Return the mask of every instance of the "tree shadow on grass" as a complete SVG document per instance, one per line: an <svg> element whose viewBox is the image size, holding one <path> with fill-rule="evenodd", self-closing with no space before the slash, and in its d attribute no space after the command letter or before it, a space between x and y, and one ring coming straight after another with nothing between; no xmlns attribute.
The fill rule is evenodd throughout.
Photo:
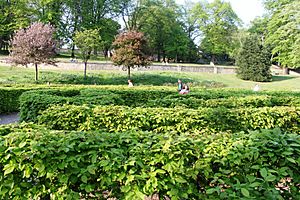
<svg viewBox="0 0 300 200"><path fill-rule="evenodd" d="M285 76L273 76L272 78L272 82L276 82L290 80L295 78L297 77L291 76L287 76L289 75Z"/></svg>

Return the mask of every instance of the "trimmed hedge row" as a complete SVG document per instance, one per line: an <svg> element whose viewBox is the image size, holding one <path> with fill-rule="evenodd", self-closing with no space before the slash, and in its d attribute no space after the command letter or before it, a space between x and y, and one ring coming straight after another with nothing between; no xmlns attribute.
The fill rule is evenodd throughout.
<svg viewBox="0 0 300 200"><path fill-rule="evenodd" d="M205 100L208 100L222 98L226 99L232 97L238 97L257 96L257 97L262 95L261 100L254 100L253 104L246 97L245 101L248 102L244 104L241 102L236 104L236 106L251 106L255 107L257 105L271 106L292 105L299 105L300 93L292 92L266 92L254 93L253 91L221 89L203 90L192 91L191 94L183 96L179 95L174 91L170 90L170 88L158 87L141 87L130 89L123 87L104 86L100 87L94 87L91 89L85 89L88 87L80 86L75 87L71 86L63 87L55 85L50 87L54 89L46 89L50 86L37 86L33 85L20 88L20 86L12 87L4 87L0 88L0 113L6 113L19 111L19 97L22 93L30 90L34 90L30 94L34 95L33 93L46 95L55 95L58 99L60 96L64 97L68 97L64 95L60 95L64 92L58 92L66 90L71 93L74 92L75 96L84 98L89 97L90 104L105 105L107 104L100 102L97 96L101 96L108 95L113 97L117 102L111 101L117 105L123 105L135 107L136 106L155 107L153 106L165 107L184 106L190 108L195 108L212 105L218 106L219 102L214 103L214 100L206 102ZM234 107L235 103L231 104L230 101L221 100L220 106L230 107ZM76 100L64 99L66 100L60 100L64 103L66 101L74 101ZM83 102L87 104L88 100ZM49 100L47 103L51 103Z"/></svg>
<svg viewBox="0 0 300 200"><path fill-rule="evenodd" d="M160 132L172 131L181 133L188 132L216 132L230 130L235 131L264 128L267 129L278 127L288 130L300 131L300 107L275 107L230 109L222 108L203 108L198 110L177 108L134 108L118 106L102 106L90 107L86 105L81 106L71 105L56 105L42 112L38 118L38 123L46 125L49 129L64 130L104 130L110 132L117 132L131 130L136 130Z"/></svg>
<svg viewBox="0 0 300 200"><path fill-rule="evenodd" d="M287 106L300 106L300 98L296 97L288 97L266 96L268 95L260 96L255 96L251 96L241 97L233 97L213 99L197 99L192 97L190 98L185 98L183 97L175 99L173 98L169 98L153 100L149 100L146 104L147 107L163 107L168 108L181 107L195 109L205 107L213 108L220 107L232 108L247 107L257 108L260 107Z"/></svg>
<svg viewBox="0 0 300 200"><path fill-rule="evenodd" d="M166 107L170 108L179 107L190 108L195 109L205 107L209 107L213 108L218 107L234 108L243 107L258 107L289 106L300 106L300 96L298 97L298 93L292 93L290 97L285 95L291 93L282 93L284 95L279 95L280 93L266 93L257 95L253 95L253 92L241 91L236 92L226 90L222 92L218 90L200 91L191 95L179 95L169 91L165 91L123 90L108 90L84 89L82 90L67 90L63 92L59 90L48 90L32 91L24 93L20 98L21 120L28 121L35 121L40 112L53 105L60 104L58 105L69 104L80 105L87 104L91 106L96 105L118 105L134 107Z"/></svg>
<svg viewBox="0 0 300 200"><path fill-rule="evenodd" d="M24 92L30 90L28 89L17 89L1 88L0 91L0 114L5 113L13 112L17 112L19 109L19 96Z"/></svg>
<svg viewBox="0 0 300 200"><path fill-rule="evenodd" d="M158 134L138 132L125 133L81 132L52 131L29 124L23 124L16 126L0 127L0 199L105 199L111 197L115 197L119 199L141 199L156 194L161 198L166 197L173 199L290 199L299 199L300 165L300 137L296 134L283 133L277 130L246 133L207 135L188 137L184 135Z"/></svg>

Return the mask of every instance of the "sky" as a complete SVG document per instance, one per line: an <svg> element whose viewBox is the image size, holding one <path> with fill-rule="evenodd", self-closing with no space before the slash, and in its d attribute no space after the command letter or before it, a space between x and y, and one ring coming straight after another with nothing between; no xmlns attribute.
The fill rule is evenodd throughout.
<svg viewBox="0 0 300 200"><path fill-rule="evenodd" d="M246 26L250 24L250 20L251 22L255 17L260 16L261 16L264 14L264 10L262 2L262 0L226 0L224 1L230 2L233 9L239 17L244 23L244 26ZM177 3L182 4L186 1L184 0L176 0ZM189 1L196 2L200 0L198 0L191 0ZM208 2L212 2L214 0L208 0Z"/></svg>

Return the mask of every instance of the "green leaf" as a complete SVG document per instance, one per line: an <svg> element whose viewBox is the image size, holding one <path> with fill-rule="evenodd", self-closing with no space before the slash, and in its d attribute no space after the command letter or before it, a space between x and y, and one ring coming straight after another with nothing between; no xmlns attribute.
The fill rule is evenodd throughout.
<svg viewBox="0 0 300 200"><path fill-rule="evenodd" d="M88 193L93 191L93 186L89 184L85 186L85 191Z"/></svg>
<svg viewBox="0 0 300 200"><path fill-rule="evenodd" d="M27 178L29 178L31 174L32 170L33 169L29 166L27 166L24 172L24 176Z"/></svg>
<svg viewBox="0 0 300 200"><path fill-rule="evenodd" d="M4 170L4 175L5 175L9 174L13 172L15 168L14 165L10 164L6 165L4 167L5 172Z"/></svg>
<svg viewBox="0 0 300 200"><path fill-rule="evenodd" d="M129 190L130 192L131 186L129 185L124 185L126 186L122 186L121 189L122 192L127 193Z"/></svg>
<svg viewBox="0 0 300 200"><path fill-rule="evenodd" d="M245 197L249 197L249 195L250 195L248 190L246 188L243 188L242 187L241 192Z"/></svg>
<svg viewBox="0 0 300 200"><path fill-rule="evenodd" d="M276 176L272 175L270 175L265 178L266 181L271 182L276 180Z"/></svg>
<svg viewBox="0 0 300 200"><path fill-rule="evenodd" d="M180 176L174 178L177 183L186 183L187 181L183 178Z"/></svg>
<svg viewBox="0 0 300 200"><path fill-rule="evenodd" d="M296 161L292 158L287 158L287 160L291 162L296 164Z"/></svg>
<svg viewBox="0 0 300 200"><path fill-rule="evenodd" d="M251 187L257 187L261 185L261 183L257 182L253 182L255 183L252 183L248 186Z"/></svg>
<svg viewBox="0 0 300 200"><path fill-rule="evenodd" d="M95 174L95 166L91 165L87 167L87 171L91 174Z"/></svg>
<svg viewBox="0 0 300 200"><path fill-rule="evenodd" d="M167 171L160 169L158 169L154 172L161 174L165 174L166 172Z"/></svg>
<svg viewBox="0 0 300 200"><path fill-rule="evenodd" d="M81 181L85 183L87 183L87 179L88 180L87 176L83 175L82 177L81 175Z"/></svg>
<svg viewBox="0 0 300 200"><path fill-rule="evenodd" d="M211 194L215 192L217 190L215 188L211 188L206 190L206 194Z"/></svg>
<svg viewBox="0 0 300 200"><path fill-rule="evenodd" d="M267 170L265 168L261 168L263 169L260 169L260 173L263 178L265 178L267 175Z"/></svg>
<svg viewBox="0 0 300 200"><path fill-rule="evenodd" d="M65 185L68 181L68 176L67 175L63 175L59 177L59 181L62 183L65 183Z"/></svg>
<svg viewBox="0 0 300 200"><path fill-rule="evenodd" d="M26 141L19 144L20 149L21 148L22 148L26 145Z"/></svg>

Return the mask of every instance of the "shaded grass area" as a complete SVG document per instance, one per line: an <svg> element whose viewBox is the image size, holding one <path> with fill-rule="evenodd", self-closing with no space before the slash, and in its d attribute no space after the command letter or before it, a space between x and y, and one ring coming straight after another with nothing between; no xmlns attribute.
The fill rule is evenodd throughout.
<svg viewBox="0 0 300 200"><path fill-rule="evenodd" d="M99 85L127 85L127 71L88 71L88 76L85 81L83 77L83 72L79 71L46 70L40 70L39 76L40 80L37 82L34 81L34 70L29 68L15 67L0 67L0 84L13 84L17 83L24 84L33 83L44 84L49 82L52 84L66 84ZM251 81L244 81L238 78L234 75L222 74L196 73L186 72L150 72L132 71L132 78L135 86L145 85L162 86L176 86L178 78L179 79L193 87L205 87L209 88L220 87L235 88L252 89L256 83ZM296 91L300 91L300 76L273 76L273 81L268 83L259 83L262 90L273 90Z"/></svg>

